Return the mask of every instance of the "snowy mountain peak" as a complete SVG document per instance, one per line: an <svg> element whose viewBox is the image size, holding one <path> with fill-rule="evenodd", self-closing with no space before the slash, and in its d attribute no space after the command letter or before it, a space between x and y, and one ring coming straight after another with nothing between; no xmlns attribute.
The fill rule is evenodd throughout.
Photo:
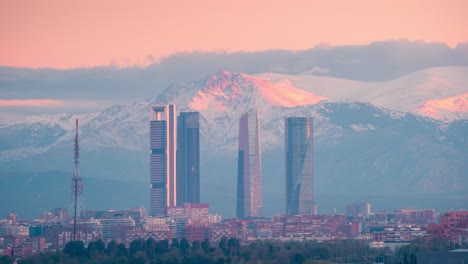
<svg viewBox="0 0 468 264"><path fill-rule="evenodd" d="M226 104L240 97L245 93L242 88L243 82L242 74L235 74L223 71L218 74L211 76L202 87L199 87L194 95L188 103L189 108L198 111L212 109L220 111L225 110Z"/></svg>
<svg viewBox="0 0 468 264"><path fill-rule="evenodd" d="M256 84L256 87L264 99L271 104L276 106L287 107L294 107L306 105L313 105L325 100L329 100L329 99L304 90L300 88L295 87L290 80L285 79L273 83L261 78L257 77L249 76L249 78L252 82Z"/></svg>
<svg viewBox="0 0 468 264"><path fill-rule="evenodd" d="M235 100L248 101L253 100L258 103L266 103L273 106L286 107L292 107L316 104L324 100L329 100L327 98L317 95L294 86L289 80L282 80L275 82L271 82L262 78L240 73L233 73L222 71L217 74L210 77L202 87L196 91L194 95L188 103L189 108L193 110L200 111L211 109L219 111L226 110L227 104L233 104Z"/></svg>
<svg viewBox="0 0 468 264"><path fill-rule="evenodd" d="M268 80L273 83L278 81L287 80L296 87L300 87L306 91L326 97L331 101L366 102L376 106L403 112L416 114L447 122L463 119L468 119L468 113L466 105L466 100L468 77L468 67L442 67L438 68L430 68L417 71L393 80L382 82L367 82L333 78L325 76L301 75L290 75L270 73L259 74L255 76Z"/></svg>
<svg viewBox="0 0 468 264"><path fill-rule="evenodd" d="M438 99L432 99L426 100L422 106L417 109L417 113L421 115L430 117L436 119L444 120L451 119L468 119L468 93L464 93L459 95Z"/></svg>

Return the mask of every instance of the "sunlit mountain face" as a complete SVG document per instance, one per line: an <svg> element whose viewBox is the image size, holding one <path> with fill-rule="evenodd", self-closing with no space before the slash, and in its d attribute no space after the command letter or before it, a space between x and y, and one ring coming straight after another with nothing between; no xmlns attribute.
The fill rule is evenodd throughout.
<svg viewBox="0 0 468 264"><path fill-rule="evenodd" d="M326 97L328 101L336 102L340 101L363 102L370 103L378 107L382 107L398 111L410 113L440 120L446 122L450 122L454 120L468 119L468 113L466 103L466 96L468 89L467 85L468 81L468 67L445 67L443 68L431 68L414 72L399 78L390 81L382 82L366 82L307 75L288 75L267 73L256 75L272 82L281 82L288 81L296 87L315 94L319 96Z"/></svg>
<svg viewBox="0 0 468 264"><path fill-rule="evenodd" d="M458 119L468 119L468 93L458 95L440 99L432 99L426 100L422 106L418 109L418 113L424 116L430 117L436 119L444 120L454 116L458 117Z"/></svg>
<svg viewBox="0 0 468 264"><path fill-rule="evenodd" d="M277 82L270 82L264 79L246 74L232 73L223 71L209 78L201 89L199 89L188 103L188 107L197 111L205 111L210 109L219 111L223 111L236 100L241 100L249 97L256 96L256 100L260 100L273 106L286 107L293 107L307 105L313 105L328 99L296 87L289 81L285 80Z"/></svg>

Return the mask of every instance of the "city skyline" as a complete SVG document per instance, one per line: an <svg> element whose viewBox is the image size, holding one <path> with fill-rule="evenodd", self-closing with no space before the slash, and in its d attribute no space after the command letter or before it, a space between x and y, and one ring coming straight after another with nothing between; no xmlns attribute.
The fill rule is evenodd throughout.
<svg viewBox="0 0 468 264"><path fill-rule="evenodd" d="M183 112L177 117L176 104L150 106L150 216L146 216L146 208L132 208L124 210L87 210L80 222L76 222L76 203L79 156L78 133L78 119L76 119L75 144L75 190L75 213L72 222L67 211L60 208L42 214L39 221L19 220L16 214L10 213L6 220L0 219L0 254L7 257L31 258L49 250L59 251L74 256L69 248L78 243L89 252L96 251L99 245L103 253L99 258L112 257L108 245L118 245L119 250L134 252L137 243L166 245L167 250L159 252L157 248L142 248L149 258L154 258L156 251L160 256L172 248L180 248L184 255L190 247L201 249L198 245L203 241L205 249L218 242L221 249L227 245L233 250L233 243L240 245L263 240L280 242L289 241L303 242L314 241L329 243L335 241L353 241L353 249L339 258L335 255L335 259L349 259L359 255L354 253L354 241L366 243L365 249L388 247L390 252L397 253L394 246L402 246L429 238L463 247L468 241L468 211L443 212L437 220L435 209L400 209L393 212L384 211L371 213L371 203L346 204L346 216L338 214L318 214L314 198L314 125L312 117L284 117L286 213L270 218L262 217L262 195L260 134L258 112L256 108L250 109L239 118L237 218L223 219L219 214L209 214L209 203L186 202L199 194L199 169L199 112ZM442 260L455 255L447 252L437 256ZM325 255L320 259L331 259L332 250ZM168 197L176 197L177 201L173 205ZM418 258L423 259L429 256L423 252ZM386 258L394 258L395 254L386 254ZM173 173L167 170L172 165ZM136 253L129 253L130 259ZM367 252L361 257L368 258ZM88 257L96 257L88 253ZM369 259L377 259L378 255Z"/></svg>
<svg viewBox="0 0 468 264"><path fill-rule="evenodd" d="M237 201L236 214L238 218L257 217L263 216L262 181L261 156L261 143L259 121L257 108L253 108L241 116L239 120L239 132L238 155L237 180Z"/></svg>
<svg viewBox="0 0 468 264"><path fill-rule="evenodd" d="M199 190L200 186L199 159L199 112L182 112L177 116L176 105L168 104L166 105L152 105L150 112L150 180L151 184L150 193L150 215L155 216L166 214L166 208L180 206L186 203L200 203ZM313 119L304 117L288 117L284 119L285 125L284 133L285 143L284 147L286 168L285 173L285 199L286 213L290 215L317 214L317 209L314 201L313 164ZM239 120L239 130L236 214L239 218L262 217L262 182L260 136L258 110L254 107L242 115ZM166 199L166 205L162 204Z"/></svg>
<svg viewBox="0 0 468 264"><path fill-rule="evenodd" d="M468 259L468 140L468 0L323 1L315 0L271 1L240 1L90 0L70 1L0 0L0 209L0 263L308 263L408 263Z"/></svg>
<svg viewBox="0 0 468 264"><path fill-rule="evenodd" d="M207 78L181 85L174 85L153 99L113 107L93 115L79 114L68 119L68 115L33 116L27 121L0 127L11 148L2 149L2 157L13 159L2 163L4 171L18 163L21 170L30 170L39 175L45 170L68 171L71 157L58 152L72 143L70 135L75 132L70 120L80 118L85 165L80 169L87 182L105 181L107 184L97 183L104 195L100 197L86 195L89 202L102 207L106 201L111 207L128 206L142 206L141 202L149 208L147 199L124 199L124 197L137 197L148 190L140 190L139 183L148 181L148 158L149 119L148 111L153 103L175 102L180 111L200 111L200 151L203 156L200 186L203 191L200 198L205 201L213 201L213 208L224 215L232 216L236 214L237 149L239 120L240 115L257 104L261 114L262 154L266 152L264 163L268 177L264 182L264 216L285 211L284 191L284 126L282 120L287 116L313 116L319 125L314 130L321 161L316 178L322 185L317 189L321 212L333 212L332 202L322 203L326 194L361 195L361 200L366 200L366 195L373 196L380 186L386 186L385 192L389 194L410 193L421 195L437 193L441 198L446 192L455 193L463 192L463 150L447 142L459 142L461 134L452 132L463 128L458 125L463 119L463 113L453 112L454 118L446 131L432 130L441 121L424 118L425 113L418 112L423 104L436 110L448 99L436 99L450 97L452 93L463 94L465 72L463 68L428 69L408 75L396 81L375 84L364 89L354 82L341 80L338 84L346 87L346 92L359 98L352 98L352 102L339 102L343 97L331 82L322 88L311 84L326 77L281 75L274 74L257 76L240 73L220 72ZM109 179L128 183L128 188L118 189L122 199L110 199L112 193L111 186L120 186ZM417 148L412 148L415 140L422 137L428 139L425 152L420 153ZM362 97L368 91L378 91L386 96L371 96L372 101ZM422 91L407 85L406 80L428 87ZM403 118L394 115L398 106L407 109ZM40 178L49 184L57 181L48 174ZM415 184L405 184L409 172L415 180ZM56 161L53 165L44 163L44 158ZM327 99L312 105L307 104L316 102L319 96ZM376 206L390 206L390 198L386 202ZM387 105L393 105L392 112L385 111ZM463 96L452 99L463 103ZM36 193L31 185L27 193ZM47 193L60 199L59 193ZM449 165L451 170L437 170ZM24 138L25 133L38 136ZM404 95L397 105L398 94ZM358 153L351 152L355 148L363 150ZM417 98L421 101L409 100L403 98ZM404 166L392 166L395 161ZM35 212L43 207L29 209ZM306 104L299 107L290 107L298 104ZM301 93L307 97L293 96ZM427 204L419 201L416 205ZM400 92L392 94L393 89ZM434 96L433 91L440 91ZM25 187L30 182L28 177ZM289 79L277 81L284 77ZM440 86L447 83L451 86Z"/></svg>

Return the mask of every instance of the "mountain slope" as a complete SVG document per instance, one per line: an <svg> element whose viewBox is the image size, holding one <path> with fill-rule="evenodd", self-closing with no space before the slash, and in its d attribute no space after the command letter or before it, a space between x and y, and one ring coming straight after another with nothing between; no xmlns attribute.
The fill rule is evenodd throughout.
<svg viewBox="0 0 468 264"><path fill-rule="evenodd" d="M363 82L319 76L305 75L288 75L267 73L257 75L258 77L266 79L272 82L283 82L288 81L294 85L308 91L328 98L333 101L354 101L370 103L380 107L388 108L397 111L408 112L441 120L451 121L457 119L468 119L468 67L446 67L442 68L432 68L421 70L387 82Z"/></svg>

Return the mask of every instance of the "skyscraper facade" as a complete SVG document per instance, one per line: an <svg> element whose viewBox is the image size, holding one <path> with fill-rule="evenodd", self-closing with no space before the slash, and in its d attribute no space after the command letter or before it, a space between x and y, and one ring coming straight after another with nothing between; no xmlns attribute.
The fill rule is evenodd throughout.
<svg viewBox="0 0 468 264"><path fill-rule="evenodd" d="M176 205L177 192L176 181L176 156L177 138L176 131L177 127L176 118L176 105L155 105L150 107L150 216L157 216L164 215L167 207Z"/></svg>
<svg viewBox="0 0 468 264"><path fill-rule="evenodd" d="M309 117L292 117L285 119L285 130L286 182L286 213L290 215L307 214L312 214L316 213L313 195L313 120Z"/></svg>
<svg viewBox="0 0 468 264"><path fill-rule="evenodd" d="M239 123L239 140L238 163L237 201L237 217L241 218L262 216L262 184L260 134L259 128L258 113L257 109L253 109L241 116Z"/></svg>
<svg viewBox="0 0 468 264"><path fill-rule="evenodd" d="M177 120L178 124L177 125L177 205L180 206L186 203L200 203L200 162L199 133L199 112L181 112Z"/></svg>

